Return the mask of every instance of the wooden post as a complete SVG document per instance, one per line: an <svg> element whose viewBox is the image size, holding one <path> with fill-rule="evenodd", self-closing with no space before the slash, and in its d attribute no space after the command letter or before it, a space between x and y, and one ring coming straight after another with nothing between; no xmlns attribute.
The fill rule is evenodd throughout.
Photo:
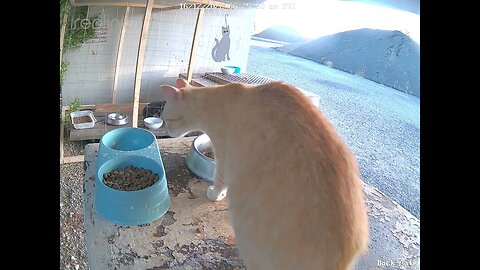
<svg viewBox="0 0 480 270"><path fill-rule="evenodd" d="M64 160L64 137L65 119L65 111L67 110L68 106L62 106L61 112L61 116L60 135L60 164L63 164Z"/></svg>
<svg viewBox="0 0 480 270"><path fill-rule="evenodd" d="M148 0L143 21L139 44L137 59L136 70L135 74L134 95L134 101L132 123L133 128L138 126L138 112L139 106L140 90L142 74L144 60L145 54L145 50L147 41L148 31L154 0Z"/></svg>
<svg viewBox="0 0 480 270"><path fill-rule="evenodd" d="M63 20L61 28L60 39L60 70L61 68L62 59L63 49L64 37L67 23L68 15L68 14L66 11L63 17Z"/></svg>
<svg viewBox="0 0 480 270"><path fill-rule="evenodd" d="M232 6L232 4L217 1L207 0L189 0L182 4L169 4L165 5L159 4L154 4L153 7L155 9L169 10L182 8L182 5L194 4L194 3L205 6L221 8L230 9ZM85 2L77 3L73 1L70 1L70 5L74 7L80 7L84 6L95 7L137 7L146 8L146 3L128 2ZM165 1L168 2L173 2L171 1Z"/></svg>
<svg viewBox="0 0 480 270"><path fill-rule="evenodd" d="M122 56L124 40L125 34L126 26L128 22L128 16L130 9L130 7L126 7L125 13L122 26L120 35L118 48L117 52L116 63L114 73L114 81L112 95L112 103L115 104L117 103L118 81L120 65Z"/></svg>
<svg viewBox="0 0 480 270"><path fill-rule="evenodd" d="M193 75L193 71L195 59L197 45L198 43L200 32L200 28L203 20L204 12L204 8L200 8L202 9L199 9L196 21L191 50L187 72L187 82L191 82Z"/></svg>

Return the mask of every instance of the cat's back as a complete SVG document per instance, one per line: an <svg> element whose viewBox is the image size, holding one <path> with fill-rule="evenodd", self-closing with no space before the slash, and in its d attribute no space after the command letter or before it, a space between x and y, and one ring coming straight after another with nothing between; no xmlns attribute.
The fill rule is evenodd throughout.
<svg viewBox="0 0 480 270"><path fill-rule="evenodd" d="M249 112L246 112L248 118L257 118L270 124L263 126L280 132L275 136L268 139L276 141L276 138L289 137L289 141L301 141L303 145L309 145L308 148L312 150L333 151L340 151L342 155L350 157L350 153L332 125L317 106L304 94L297 88L289 84L279 81L273 82L253 87L243 86L247 93L249 93L248 104L253 104L256 108L250 108ZM336 149L329 149L333 147Z"/></svg>
<svg viewBox="0 0 480 270"><path fill-rule="evenodd" d="M231 154L231 168L238 170L236 175L240 176L229 191L235 229L244 237L252 237L248 243L238 239L244 250L258 251L258 247L265 249L265 253L259 255L247 252L246 257L252 258L252 265L266 261L260 256L276 256L271 260L277 260L278 264L276 269L294 269L277 267L280 265L291 265L296 262L298 269L341 269L366 248L368 241L368 227L360 179L355 159L330 123L310 99L293 86L280 82L274 82L258 86L230 86L240 90L231 93L238 96L240 92L244 93L243 106L249 106L244 117L254 124L245 132L239 132L235 145L235 154ZM269 269L266 264L257 269ZM258 211L260 206L263 211Z"/></svg>
<svg viewBox="0 0 480 270"><path fill-rule="evenodd" d="M311 100L297 88L281 81L276 81L270 83L254 86L244 85L240 84L232 85L230 89L240 88L247 93L249 104L255 104L256 108L255 113L269 117L273 120L282 118L288 121L290 118L296 121L300 119L295 119L298 115L302 115L306 116L305 120L311 120L315 121L323 116L321 113Z"/></svg>

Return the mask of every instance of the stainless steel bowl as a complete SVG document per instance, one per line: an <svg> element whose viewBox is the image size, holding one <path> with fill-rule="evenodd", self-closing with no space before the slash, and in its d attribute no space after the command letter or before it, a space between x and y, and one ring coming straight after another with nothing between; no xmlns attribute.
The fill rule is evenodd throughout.
<svg viewBox="0 0 480 270"><path fill-rule="evenodd" d="M202 134L195 139L192 143L191 149L187 155L186 160L187 167L195 174L200 177L208 181L213 182L214 178L215 164L215 160L204 155L203 152L207 149L212 148L212 143L210 139L207 134Z"/></svg>
<svg viewBox="0 0 480 270"><path fill-rule="evenodd" d="M107 123L113 125L124 125L128 123L128 117L126 114L117 112L115 113L110 113L107 117Z"/></svg>

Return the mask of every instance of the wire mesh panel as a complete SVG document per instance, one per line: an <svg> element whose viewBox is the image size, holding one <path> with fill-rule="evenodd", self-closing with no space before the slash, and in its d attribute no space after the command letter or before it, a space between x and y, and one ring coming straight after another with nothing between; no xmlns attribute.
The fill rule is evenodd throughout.
<svg viewBox="0 0 480 270"><path fill-rule="evenodd" d="M129 120L125 126L132 126L134 104L143 104L162 101L160 85L175 85L176 78L187 71L190 57L198 13L196 6L182 5L165 9L160 7L152 9L150 19L144 22L144 17L148 12L146 8L128 3L122 5L112 2L103 5L98 4L87 3L71 6L65 27L63 58L63 81L61 97L62 105L70 105L78 100L80 105L92 105L97 122L93 128L79 130L72 129L68 132L70 140L84 140L97 139L110 130L117 128L107 122L107 115L116 112L126 113ZM254 14L253 10L243 9L221 9L207 8L202 24L198 24L199 32L193 72L201 73L219 70L222 65L234 65L245 69ZM218 62L212 55L217 43L228 38L222 30L229 25L230 59ZM137 116L139 126L143 125L143 116L141 108ZM139 100L134 99L134 90L139 92ZM148 31L142 32L143 25L148 25ZM141 80L139 89L135 87L137 80ZM138 47L141 40L145 42L146 46ZM137 59L140 54L144 59ZM142 72L137 74L140 66Z"/></svg>
<svg viewBox="0 0 480 270"><path fill-rule="evenodd" d="M232 83L234 82L250 84L263 84L268 83L273 81L272 79L265 77L259 75L246 73L236 74L227 74L229 75L219 72L208 72L202 76L203 78L211 80L218 83Z"/></svg>

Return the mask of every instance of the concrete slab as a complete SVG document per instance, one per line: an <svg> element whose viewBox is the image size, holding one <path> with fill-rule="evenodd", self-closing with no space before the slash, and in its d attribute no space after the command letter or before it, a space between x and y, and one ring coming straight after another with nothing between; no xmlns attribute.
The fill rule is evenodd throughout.
<svg viewBox="0 0 480 270"><path fill-rule="evenodd" d="M142 226L124 226L116 225L102 218L94 209L95 191L95 167L98 144L88 144L85 149L84 207L85 237L89 269L245 269L236 249L234 233L229 221L227 200L214 203L206 200L205 191L210 183L198 178L186 168L185 157L194 138L165 139L157 140L165 166L172 203L169 211L158 220ZM419 220L374 188L364 184L370 227L371 240L369 252L360 259L355 269L419 269L419 225Z"/></svg>

